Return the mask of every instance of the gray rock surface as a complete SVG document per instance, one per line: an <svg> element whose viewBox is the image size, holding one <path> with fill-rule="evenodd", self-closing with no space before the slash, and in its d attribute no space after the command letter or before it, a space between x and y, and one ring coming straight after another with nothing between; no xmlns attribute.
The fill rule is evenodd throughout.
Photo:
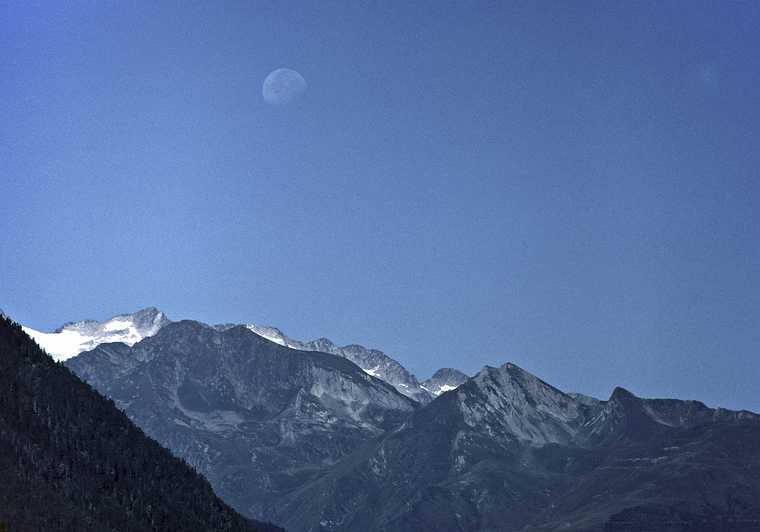
<svg viewBox="0 0 760 532"><path fill-rule="evenodd" d="M104 344L67 361L68 367L104 394L113 399L144 431L187 461L211 481L217 493L237 509L249 515L270 515L277 502L287 493L319 476L343 457L399 424L419 405L397 391L392 386L368 374L346 359L325 353L295 351L267 340L242 326L219 330L197 322L181 321L164 326L159 333L131 347L120 343Z"/></svg>

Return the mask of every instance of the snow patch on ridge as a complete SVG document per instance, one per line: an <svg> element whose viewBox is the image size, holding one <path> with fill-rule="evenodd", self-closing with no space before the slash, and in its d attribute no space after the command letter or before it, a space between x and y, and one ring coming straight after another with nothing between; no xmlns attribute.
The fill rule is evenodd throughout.
<svg viewBox="0 0 760 532"><path fill-rule="evenodd" d="M422 383L422 387L431 394L436 397L446 392L456 389L468 379L468 376L460 371L452 368L440 368L433 376Z"/></svg>
<svg viewBox="0 0 760 532"><path fill-rule="evenodd" d="M133 314L119 315L101 323L96 321L82 321L74 323L68 323L58 330L50 333L43 332L27 327L21 327L36 343L57 361L64 361L77 355L82 352L93 349L101 344L119 342L131 346L145 338L156 334L165 324L169 322L164 313L154 308L147 308Z"/></svg>
<svg viewBox="0 0 760 532"><path fill-rule="evenodd" d="M29 335L38 345L52 356L56 361L62 361L77 355L81 352L91 349L95 347L94 338L80 334L79 332L70 330L63 330L57 333L45 333L26 327L22 327L25 333Z"/></svg>
<svg viewBox="0 0 760 532"><path fill-rule="evenodd" d="M381 378L380 373L380 366L378 365L372 368L362 368L363 371L370 375L374 377Z"/></svg>

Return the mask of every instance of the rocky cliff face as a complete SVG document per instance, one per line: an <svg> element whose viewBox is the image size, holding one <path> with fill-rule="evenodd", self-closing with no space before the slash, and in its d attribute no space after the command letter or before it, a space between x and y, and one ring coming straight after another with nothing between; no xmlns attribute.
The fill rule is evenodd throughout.
<svg viewBox="0 0 760 532"><path fill-rule="evenodd" d="M296 351L265 339L242 326L220 330L195 322L186 321L167 324L159 333L131 347L120 344L104 344L67 362L70 368L116 402L145 431L203 473L222 497L247 515L271 516L276 500L314 478L348 454L401 422L418 405L383 381L366 373L348 360L325 353Z"/></svg>

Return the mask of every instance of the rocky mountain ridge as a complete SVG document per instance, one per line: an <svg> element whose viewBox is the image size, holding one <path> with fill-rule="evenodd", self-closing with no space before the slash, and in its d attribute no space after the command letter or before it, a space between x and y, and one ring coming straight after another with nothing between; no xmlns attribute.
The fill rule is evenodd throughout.
<svg viewBox="0 0 760 532"><path fill-rule="evenodd" d="M131 346L143 339L154 335L171 321L163 312L154 307L149 307L131 314L120 314L102 322L94 320L85 320L69 322L52 332L46 333L24 326L24 331L31 337L56 360L63 361L105 343L122 343ZM316 351L328 353L348 359L371 375L391 384L401 393L422 403L428 403L440 390L434 386L432 393L397 361L377 349L370 349L357 344L338 346L325 337L306 342L292 339L275 327L244 324L251 331L278 344L301 351ZM221 324L213 326L220 330L231 328L240 324ZM461 379L454 378L442 385L449 390L454 382Z"/></svg>
<svg viewBox="0 0 760 532"><path fill-rule="evenodd" d="M323 337L315 340L305 342L293 339L287 336L275 327L263 326L248 323L247 327L254 332L270 340L293 349L304 351L316 351L328 353L348 359L370 375L379 378L392 385L402 394L412 398L421 403L427 403L435 396L422 386L415 376L408 371L398 362L381 351L376 349L370 349L358 344L351 344L343 346L338 346L328 339Z"/></svg>

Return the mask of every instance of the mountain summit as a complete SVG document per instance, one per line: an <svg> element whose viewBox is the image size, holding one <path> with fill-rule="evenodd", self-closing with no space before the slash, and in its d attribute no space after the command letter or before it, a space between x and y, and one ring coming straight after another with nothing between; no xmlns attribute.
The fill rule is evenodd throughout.
<svg viewBox="0 0 760 532"><path fill-rule="evenodd" d="M434 373L431 377L422 383L423 388L436 397L443 393L455 389L467 380L468 376L460 371L452 368L441 368Z"/></svg>

